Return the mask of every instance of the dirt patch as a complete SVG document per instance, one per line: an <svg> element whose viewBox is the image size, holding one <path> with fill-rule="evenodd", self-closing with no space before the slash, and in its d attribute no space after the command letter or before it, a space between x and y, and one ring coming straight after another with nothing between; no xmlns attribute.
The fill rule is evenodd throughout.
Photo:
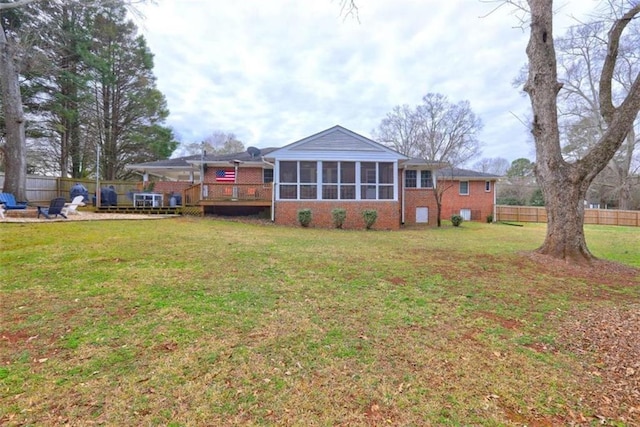
<svg viewBox="0 0 640 427"><path fill-rule="evenodd" d="M639 269L614 262L598 259L593 259L589 265L580 265L571 263L545 255L542 255L535 252L528 252L521 254L536 263L539 271L558 276L571 277L583 279L586 281L595 282L611 286L636 286L640 285L640 271Z"/></svg>
<svg viewBox="0 0 640 427"><path fill-rule="evenodd" d="M582 397L589 407L598 409L595 417L601 420L612 419L620 420L632 425L640 425L640 333L640 304L624 307L609 307L593 309L586 312L572 313L558 331L558 343L578 356L582 362L587 393Z"/></svg>
<svg viewBox="0 0 640 427"><path fill-rule="evenodd" d="M494 321L499 324L504 328L510 330L515 330L521 327L521 321L513 319L508 319L491 312L484 311L480 311L479 314L486 319Z"/></svg>
<svg viewBox="0 0 640 427"><path fill-rule="evenodd" d="M39 218L35 216L10 216L8 215L4 218L0 218L0 223L31 223L54 222L83 221L112 220L139 220L160 219L174 217L178 215L164 215L132 214L99 213L98 213L83 211L85 212L69 215L66 219L58 216L50 219L47 219L43 217Z"/></svg>

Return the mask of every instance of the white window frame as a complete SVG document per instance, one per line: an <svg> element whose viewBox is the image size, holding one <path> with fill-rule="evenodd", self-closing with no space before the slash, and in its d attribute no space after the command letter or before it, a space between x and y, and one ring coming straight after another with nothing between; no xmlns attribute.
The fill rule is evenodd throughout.
<svg viewBox="0 0 640 427"><path fill-rule="evenodd" d="M326 183L330 185L337 185L338 191L338 199L323 199L322 194L323 182L322 171L323 160L287 160L278 160L274 172L274 180L277 179L276 183L277 187L276 197L278 201L309 201L313 200L322 201L335 201L339 200L346 201L398 201L398 168L397 161L369 161L347 160L326 160L326 162L336 162L338 165L338 183ZM317 178L315 183L301 183L300 180L300 168L302 162L317 162L316 170ZM297 182L280 182L280 164L283 162L292 162L296 163L296 168ZM375 183L363 183L361 179L361 163L375 163ZM341 177L342 163L353 163L355 166L355 183L342 183ZM391 164L393 169L392 174L392 183L380 183L380 163L387 164ZM301 185L310 185L315 184L317 187L315 199L301 199ZM280 193L280 189L282 185L291 186L296 186L296 198L281 198ZM341 199L341 193L342 185L349 186L355 186L355 198L351 199ZM367 199L362 198L361 190L363 185L368 186L375 186L375 198ZM392 197L388 199L380 199L380 187L393 187L393 192Z"/></svg>
<svg viewBox="0 0 640 427"><path fill-rule="evenodd" d="M419 176L419 181L418 183L420 188L432 189L435 187L434 184L433 176L434 176L433 172L430 170L421 170ZM427 174L425 173L430 173L430 180L429 178L430 185L426 186L422 186L423 180L423 174Z"/></svg>
<svg viewBox="0 0 640 427"><path fill-rule="evenodd" d="M470 194L470 188L469 181L459 181L459 195L463 195L466 196ZM465 183L466 183L466 192L463 193L462 190L462 184Z"/></svg>
<svg viewBox="0 0 640 427"><path fill-rule="evenodd" d="M485 181L485 192L491 192L491 181L487 181L489 180Z"/></svg>
<svg viewBox="0 0 640 427"><path fill-rule="evenodd" d="M411 188L411 189L415 188L419 188L419 175L418 170L408 169L409 170L405 170L404 183L404 188ZM407 176L408 172L415 173L415 177L409 178ZM409 179L413 180L414 185L407 185L407 179Z"/></svg>

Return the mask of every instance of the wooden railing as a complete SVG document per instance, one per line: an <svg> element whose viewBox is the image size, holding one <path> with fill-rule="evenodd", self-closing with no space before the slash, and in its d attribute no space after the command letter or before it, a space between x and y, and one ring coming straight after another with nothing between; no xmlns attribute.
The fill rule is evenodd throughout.
<svg viewBox="0 0 640 427"><path fill-rule="evenodd" d="M585 213L584 224L590 224L632 226L640 226L640 211L617 210L609 209L585 209ZM503 221L526 222L547 222L547 217L545 207L517 206L498 205L496 208L496 221Z"/></svg>
<svg viewBox="0 0 640 427"><path fill-rule="evenodd" d="M186 205L195 205L202 201L240 202L244 201L248 202L253 201L272 201L272 184L245 184L223 183L203 183L201 189L201 184L198 183L188 188L184 192L184 199L183 203Z"/></svg>

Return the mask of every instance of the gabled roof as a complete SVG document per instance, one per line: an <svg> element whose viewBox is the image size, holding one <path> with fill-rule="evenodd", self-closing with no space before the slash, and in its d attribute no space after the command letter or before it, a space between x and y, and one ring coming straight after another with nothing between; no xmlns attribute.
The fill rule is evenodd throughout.
<svg viewBox="0 0 640 427"><path fill-rule="evenodd" d="M425 169L425 168L433 170L446 168L449 167L449 163L445 162L432 161L418 158L411 158L401 164L406 169Z"/></svg>
<svg viewBox="0 0 640 427"><path fill-rule="evenodd" d="M296 156L301 157L312 155L320 157L325 153L343 154L354 155L361 154L371 156L380 155L386 157L393 157L399 160L404 160L408 158L390 148L338 125L292 143L287 145L272 152L268 157L272 158Z"/></svg>
<svg viewBox="0 0 640 427"><path fill-rule="evenodd" d="M466 169L458 168L444 168L437 171L436 174L438 178L458 180L496 180L502 177L494 174L485 173Z"/></svg>

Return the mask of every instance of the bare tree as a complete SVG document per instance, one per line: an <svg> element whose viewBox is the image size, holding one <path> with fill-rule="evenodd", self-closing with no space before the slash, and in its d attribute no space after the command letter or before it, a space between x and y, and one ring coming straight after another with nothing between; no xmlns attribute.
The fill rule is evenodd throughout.
<svg viewBox="0 0 640 427"><path fill-rule="evenodd" d="M5 177L3 192L13 193L18 200L26 200L26 177L27 171L25 125L25 119L19 82L18 56L17 41L12 38L12 32L5 28L3 15L5 11L23 6L36 0L19 0L9 3L0 3L0 43L0 81L2 104L5 122L5 137L6 141L4 147Z"/></svg>
<svg viewBox="0 0 640 427"><path fill-rule="evenodd" d="M373 133L375 139L405 155L435 162L447 162L454 166L461 165L480 153L480 144L477 135L482 128L482 122L473 112L468 101L462 101L456 104L451 103L445 95L430 93L423 97L423 103L413 109L406 105L395 107L382 121L378 127Z"/></svg>
<svg viewBox="0 0 640 427"><path fill-rule="evenodd" d="M422 98L423 103L413 109L405 105L395 107L382 121L378 128L372 132L374 139L397 150L401 153L410 157L419 158L427 161L451 164L451 170L478 155L480 151L480 142L477 135L482 128L482 122L473 112L468 101L464 101L454 104L449 101L445 95L430 93ZM437 225L441 226L441 208L443 194L452 186L446 185L436 185L434 189L437 211Z"/></svg>
<svg viewBox="0 0 640 427"><path fill-rule="evenodd" d="M209 154L218 155L239 153L245 151L244 143L237 139L234 133L226 133L222 131L214 131L209 135L200 143L193 142L195 143L182 144L179 150L186 155L191 155L200 154L204 149L208 155Z"/></svg>
<svg viewBox="0 0 640 427"><path fill-rule="evenodd" d="M607 52L599 77L598 94L599 110L606 127L597 142L578 160L571 162L563 159L558 116L558 94L563 85L558 81L557 60L553 36L553 0L528 0L531 20L530 38L527 48L528 64L528 78L524 89L530 96L533 112L532 130L536 149L536 176L543 192L548 219L546 236L543 245L538 249L539 253L557 258L580 263L594 259L587 247L584 234L584 199L589 186L599 172L603 170L627 137L640 108L640 75L636 75L625 96L616 107L613 101L613 78L618 58L621 35L631 20L640 13L640 4L635 4L622 16L614 20L608 33Z"/></svg>
<svg viewBox="0 0 640 427"><path fill-rule="evenodd" d="M620 13L620 5L611 4L613 9L603 13L600 17L591 22L579 24L569 29L564 36L556 40L559 74L563 87L559 95L559 115L562 133L564 158L579 159L599 140L607 126L599 110L598 93L599 70L601 69L607 54L607 44L606 35L608 28L606 24L610 17ZM631 192L637 149L640 144L637 138L635 128L639 127L637 119L620 148L601 173L599 173L590 186L589 194L597 194L617 204L620 209L629 209L631 202ZM614 88L612 97L616 102L625 97L640 67L640 62L636 50L640 36L640 26L630 25L620 43L618 59L613 76Z"/></svg>
<svg viewBox="0 0 640 427"><path fill-rule="evenodd" d="M480 172L493 174L500 176L505 175L510 166L509 160L501 157L495 157L493 158L483 158L473 164L473 169Z"/></svg>

